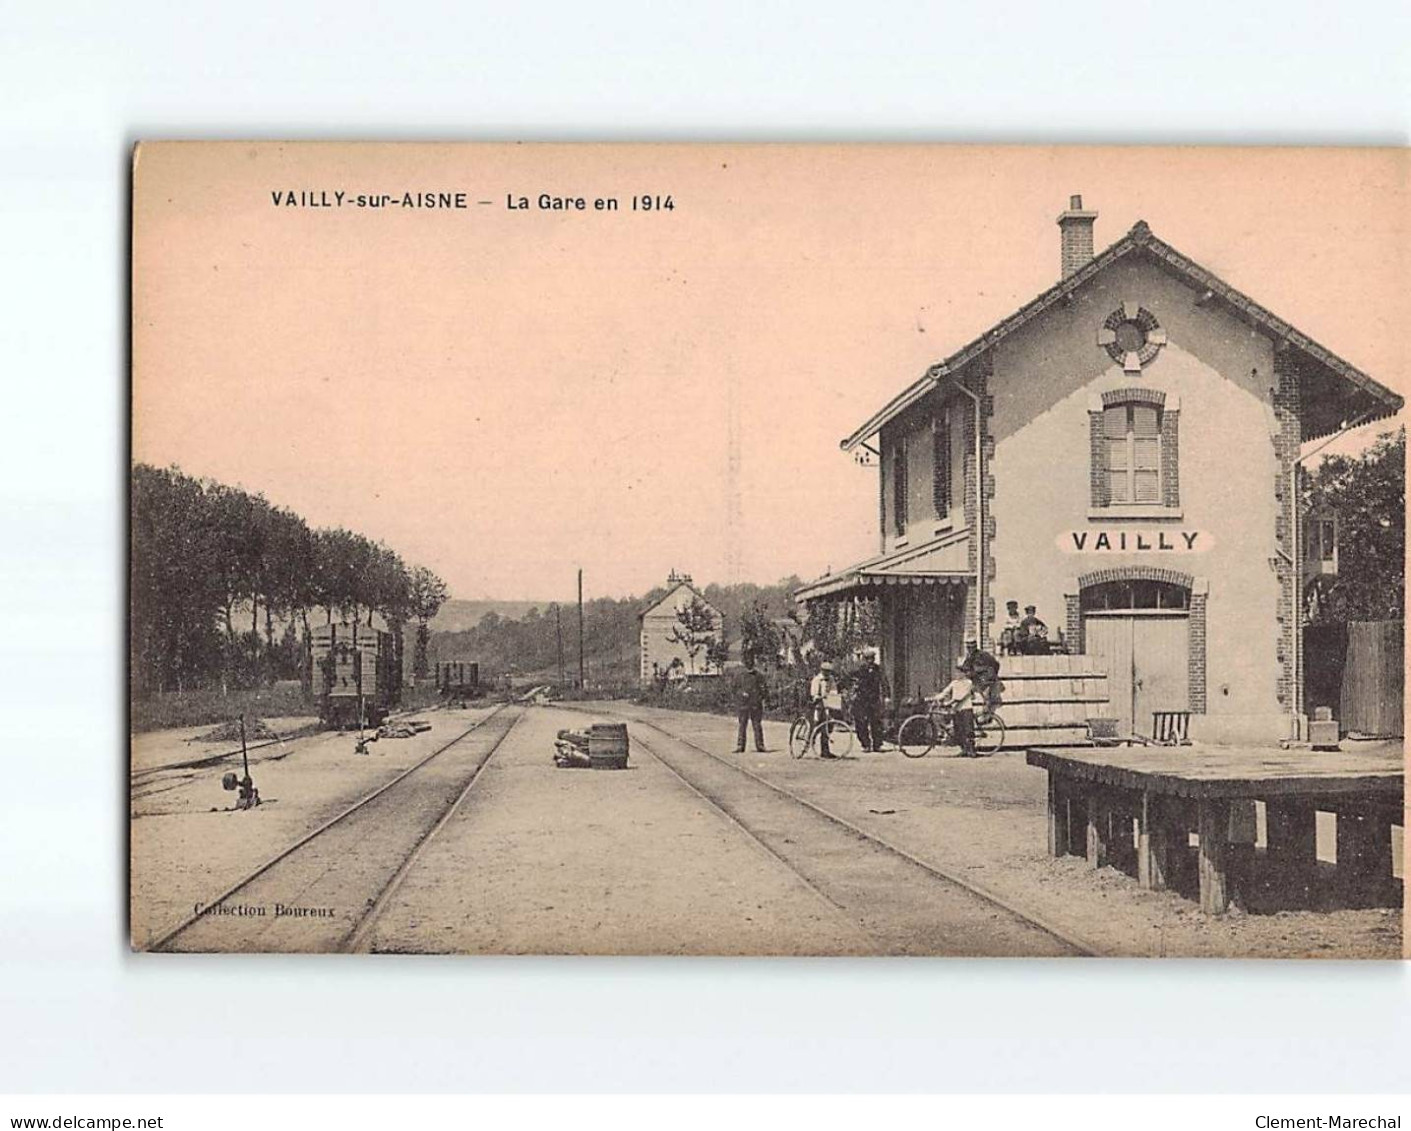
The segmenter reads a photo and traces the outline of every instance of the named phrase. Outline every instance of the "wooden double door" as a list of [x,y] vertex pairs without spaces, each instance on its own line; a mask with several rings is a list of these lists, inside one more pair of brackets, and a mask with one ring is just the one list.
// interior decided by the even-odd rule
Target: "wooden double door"
[[1093,612],[1084,616],[1084,652],[1105,659],[1112,713],[1119,719],[1120,732],[1151,736],[1154,712],[1189,710],[1189,619],[1186,611],[1135,610],[1126,612]]
[[965,651],[965,588],[961,586],[936,584],[898,586],[888,591],[889,609],[890,680],[895,701],[901,702],[936,693],[956,676],[955,666]]

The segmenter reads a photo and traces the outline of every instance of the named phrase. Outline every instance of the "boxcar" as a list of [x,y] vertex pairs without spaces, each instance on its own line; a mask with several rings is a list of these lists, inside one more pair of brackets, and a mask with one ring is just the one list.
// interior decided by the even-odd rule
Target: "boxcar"
[[380,725],[401,699],[401,659],[396,635],[366,625],[327,624],[314,627],[312,634],[313,679],[323,724],[340,728]]
[[442,698],[448,701],[462,701],[477,697],[481,692],[479,682],[478,662],[457,660],[437,661],[435,669],[436,688]]

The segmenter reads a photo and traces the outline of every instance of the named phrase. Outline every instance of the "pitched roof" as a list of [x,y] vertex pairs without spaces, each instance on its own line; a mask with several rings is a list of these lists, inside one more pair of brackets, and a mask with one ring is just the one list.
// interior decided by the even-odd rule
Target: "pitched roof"
[[[935,388],[943,377],[954,375],[993,345],[1066,298],[1093,277],[1121,259],[1134,255],[1147,257],[1193,287],[1218,299],[1229,313],[1295,349],[1334,378],[1348,384],[1347,399],[1357,407],[1365,407],[1367,420],[1392,416],[1404,406],[1402,398],[1181,253],[1155,236],[1145,221],[1138,221],[1126,235],[1080,268],[944,360],[929,367],[924,376],[895,397],[839,444],[845,451],[854,448]],[[1329,418],[1305,425],[1304,440],[1339,430],[1342,421]]]
[[670,586],[662,596],[645,604],[637,613],[639,620],[665,603],[683,587],[687,589],[714,613],[718,616],[722,615],[719,609],[715,606],[689,581],[678,581]]

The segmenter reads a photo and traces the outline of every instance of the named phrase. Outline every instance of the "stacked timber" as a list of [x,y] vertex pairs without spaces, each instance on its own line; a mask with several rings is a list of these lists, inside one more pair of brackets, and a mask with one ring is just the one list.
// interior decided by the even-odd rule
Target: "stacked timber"
[[1088,719],[1110,717],[1107,671],[1102,657],[1081,655],[1001,657],[999,677],[1003,686],[998,711],[1006,725],[1005,748],[1088,745]]

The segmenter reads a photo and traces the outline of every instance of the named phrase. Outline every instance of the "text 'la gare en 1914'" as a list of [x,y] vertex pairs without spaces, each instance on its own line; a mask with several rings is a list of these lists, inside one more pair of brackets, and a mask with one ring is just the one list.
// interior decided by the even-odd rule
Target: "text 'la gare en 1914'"
[[548,193],[542,193],[532,198],[526,195],[506,194],[506,208],[511,211],[589,212],[613,212],[628,210],[636,212],[674,211],[675,203],[672,195],[648,194],[627,197],[627,208],[623,209],[623,201],[616,197],[561,196]]

